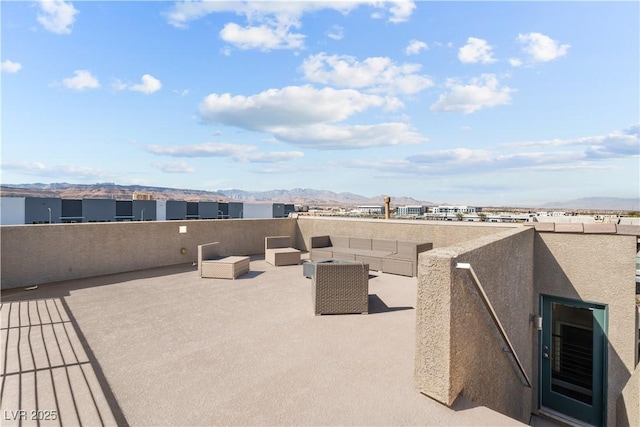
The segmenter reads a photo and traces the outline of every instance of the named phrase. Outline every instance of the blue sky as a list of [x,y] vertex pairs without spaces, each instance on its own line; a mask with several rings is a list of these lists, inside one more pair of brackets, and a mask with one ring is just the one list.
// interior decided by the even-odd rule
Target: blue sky
[[417,1],[251,2],[1,1],[2,183],[62,182],[136,184],[207,190],[238,188],[248,190],[314,188],[372,196],[386,194],[436,202],[487,206],[528,205],[586,197],[639,197],[640,41],[639,2],[445,2]]

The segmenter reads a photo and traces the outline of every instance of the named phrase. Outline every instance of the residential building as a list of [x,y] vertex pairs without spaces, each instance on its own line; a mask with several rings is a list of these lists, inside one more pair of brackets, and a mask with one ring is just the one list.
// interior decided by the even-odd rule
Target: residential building
[[110,222],[116,220],[114,213],[116,212],[117,207],[116,200],[112,199],[82,199],[82,208],[81,212],[82,222]]
[[385,213],[385,209],[384,205],[362,205],[364,206],[359,206],[355,209],[355,213],[356,212],[363,215],[381,215]]
[[435,214],[453,214],[462,213],[464,214],[481,212],[482,208],[478,207],[468,206],[454,206],[445,205],[441,206],[433,207],[432,212]]
[[132,200],[144,200],[148,201],[149,200],[153,200],[154,198],[153,194],[151,193],[138,192],[134,192],[132,196]]
[[400,217],[407,216],[423,216],[425,213],[427,208],[425,206],[417,205],[408,205],[406,206],[400,206],[396,208],[396,216]]
[[146,221],[226,219],[233,218],[285,218],[296,209],[293,204],[273,203],[257,203],[200,201],[160,200],[137,198],[133,200],[99,199],[71,199],[28,197],[0,197],[0,220],[2,225],[57,223]]

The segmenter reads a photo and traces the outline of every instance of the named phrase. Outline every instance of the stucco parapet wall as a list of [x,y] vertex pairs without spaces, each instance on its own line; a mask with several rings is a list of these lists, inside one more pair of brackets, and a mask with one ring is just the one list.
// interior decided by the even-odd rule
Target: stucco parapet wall
[[630,235],[640,236],[640,226],[632,225],[616,224],[617,234]]
[[[446,254],[456,253],[456,255],[467,253],[476,249],[481,248],[487,245],[504,239],[522,232],[527,232],[530,228],[520,227],[517,229],[511,229],[498,232],[494,234],[481,237],[444,248]],[[433,253],[435,249],[428,253]]]
[[538,232],[572,233],[595,234],[611,234],[640,236],[640,226],[632,225],[608,223],[556,223],[550,222],[548,223],[528,223],[524,226],[532,227]]
[[617,232],[616,224],[612,223],[600,223],[590,224],[584,223],[584,233],[597,234],[616,234]]
[[388,219],[360,218],[356,217],[324,216],[300,215],[297,219],[299,221],[309,220],[338,221],[346,221],[373,222],[391,224],[418,224],[456,227],[479,227],[522,228],[524,224],[516,223],[498,223],[459,221],[442,221],[424,220],[396,219],[394,218]]
[[530,225],[534,227],[536,231],[543,232],[554,232],[555,230],[555,223],[539,223],[535,222],[537,223],[531,223],[526,225]]
[[[514,253],[508,241],[521,241],[515,236],[529,234],[531,240],[534,232],[529,226],[503,231],[446,247],[438,248],[419,254],[419,269],[416,316],[416,352],[414,372],[414,383],[418,391],[450,407],[460,393],[468,386],[480,382],[473,370],[466,369],[465,357],[470,351],[461,348],[460,343],[465,340],[453,332],[469,314],[459,300],[460,287],[455,285],[461,277],[455,268],[456,261],[473,262],[479,259],[487,259],[492,257],[492,250],[484,247],[493,247],[494,243],[509,253]],[[505,357],[503,370],[508,382],[515,378],[516,388],[520,387],[517,375],[513,377],[512,369]],[[477,396],[471,391],[471,400],[477,397],[485,406],[485,396]],[[492,407],[504,413],[514,412]],[[497,267],[500,271],[504,270],[498,261]],[[491,270],[486,274],[493,274],[497,270]],[[475,265],[482,268],[482,262]],[[482,328],[482,337],[486,331]]]
[[219,241],[219,256],[244,256],[264,253],[264,238],[273,235],[295,235],[296,219],[277,219],[226,219],[204,220],[88,223],[2,226],[0,244],[0,288],[6,289],[45,284],[60,281],[159,267],[197,262],[198,245]]
[[582,233],[584,232],[584,228],[582,223],[556,223],[555,226],[555,232],[560,233]]

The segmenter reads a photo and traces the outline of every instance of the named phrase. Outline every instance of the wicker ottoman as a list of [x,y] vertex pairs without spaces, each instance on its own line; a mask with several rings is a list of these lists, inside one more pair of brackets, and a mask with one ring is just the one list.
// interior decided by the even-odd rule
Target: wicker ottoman
[[267,249],[265,255],[265,260],[270,264],[275,266],[294,265],[298,265],[300,262],[300,251],[294,248],[287,247],[289,248],[281,248]]
[[206,278],[213,278],[234,279],[250,271],[250,258],[243,256],[231,256],[217,260],[207,260],[202,262],[202,270],[201,277]]

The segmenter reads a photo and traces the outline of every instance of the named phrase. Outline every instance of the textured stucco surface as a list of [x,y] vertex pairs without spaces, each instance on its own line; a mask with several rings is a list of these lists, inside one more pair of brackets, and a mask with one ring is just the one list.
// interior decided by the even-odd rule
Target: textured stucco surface
[[[264,252],[264,237],[276,235],[295,235],[295,219],[246,219],[242,220],[219,220],[64,224],[7,226],[1,227],[1,277],[2,289],[27,286],[65,280],[192,262],[197,261],[197,245],[218,241],[221,256],[259,254]],[[187,233],[179,233],[179,228],[185,226]]]
[[616,421],[618,426],[636,426],[640,425],[640,365],[637,365],[633,374],[629,380],[617,402],[617,419]]
[[451,332],[451,293],[450,288],[452,272],[452,259],[457,253],[444,249],[437,249],[426,255],[419,256],[419,271],[417,292],[416,327],[415,385],[417,390],[438,401],[447,405],[452,405],[460,390],[451,386],[451,342],[453,338]]
[[475,289],[467,271],[455,269],[455,261],[471,264],[529,377],[532,373],[532,339],[533,329],[529,319],[533,308],[533,228],[511,230],[421,254],[418,284],[416,362],[416,386],[420,391],[449,406],[460,393],[468,399],[526,422],[531,414],[531,389],[525,387],[508,354],[502,350],[505,346],[500,336]]
[[[634,369],[636,353],[635,334],[635,258],[637,237],[620,235],[539,233],[535,237],[535,269],[534,280],[537,293],[574,299],[608,305],[608,334],[608,412],[607,425],[616,426],[616,401]],[[535,300],[535,310],[539,313],[539,301]]]
[[434,248],[449,246],[480,237],[494,234],[506,229],[523,228],[521,224],[500,224],[438,221],[410,220],[383,220],[328,217],[299,217],[297,224],[298,230],[297,236],[299,240],[297,244],[300,248],[308,250],[311,237],[325,235],[386,239],[408,240],[429,242],[433,243]]

